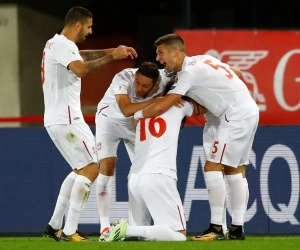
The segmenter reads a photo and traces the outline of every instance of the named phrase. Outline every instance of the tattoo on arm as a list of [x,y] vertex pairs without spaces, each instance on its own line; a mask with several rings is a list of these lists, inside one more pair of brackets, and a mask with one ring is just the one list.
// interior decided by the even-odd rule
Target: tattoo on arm
[[80,54],[84,60],[85,61],[89,61],[98,59],[103,57],[107,55],[107,52],[104,50],[82,50],[81,49]]
[[99,71],[113,61],[114,61],[112,54],[109,54],[96,60],[94,60],[87,62],[87,69],[88,73],[94,73]]

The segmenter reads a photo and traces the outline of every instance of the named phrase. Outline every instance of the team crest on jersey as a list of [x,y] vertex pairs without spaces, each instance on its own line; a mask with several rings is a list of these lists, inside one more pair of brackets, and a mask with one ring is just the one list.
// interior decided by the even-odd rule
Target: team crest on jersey
[[174,85],[173,84],[170,88],[171,91],[173,89],[177,86]]
[[179,82],[178,81],[178,77],[175,77],[174,82],[175,83]]

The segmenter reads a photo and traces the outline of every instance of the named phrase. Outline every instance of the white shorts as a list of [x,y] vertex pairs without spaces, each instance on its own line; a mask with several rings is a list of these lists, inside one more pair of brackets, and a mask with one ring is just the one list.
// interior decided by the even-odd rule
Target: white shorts
[[219,163],[233,167],[236,167],[250,163],[249,162],[249,157],[251,150],[254,138],[258,125],[259,118],[259,114],[240,121],[230,121],[222,120],[219,125],[216,131],[215,128],[208,128],[204,130],[203,139],[204,150],[207,151],[209,145],[208,141],[211,140],[214,132],[215,131],[215,134],[211,143],[208,153],[205,153],[208,161]]
[[96,143],[98,150],[98,159],[100,160],[104,158],[113,157],[117,157],[117,149],[121,139],[123,139],[124,143],[130,159],[131,160],[133,156],[134,151],[135,139],[135,132],[133,129],[131,124],[128,126],[115,122],[112,118],[106,117],[101,111],[96,118]]
[[89,126],[85,123],[77,123],[79,124],[55,125],[45,127],[50,137],[62,155],[72,168],[73,169],[81,169],[91,163],[97,163],[97,153],[94,136]]
[[186,221],[184,216],[184,212],[181,200],[177,189],[176,180],[168,176],[161,174],[149,174],[139,175],[131,173],[128,179],[128,186],[130,218],[129,225],[149,225],[150,214],[155,225],[162,225],[167,226],[175,231],[186,230]]
[[218,126],[219,128],[219,123],[214,122],[212,123],[205,123],[205,125],[203,131],[203,145],[205,161],[207,160],[209,155],[211,151],[211,146],[212,146],[214,142],[215,136],[217,134]]

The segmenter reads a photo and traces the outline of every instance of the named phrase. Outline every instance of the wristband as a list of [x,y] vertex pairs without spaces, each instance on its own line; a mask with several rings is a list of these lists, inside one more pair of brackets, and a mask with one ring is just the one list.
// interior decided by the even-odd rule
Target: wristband
[[143,113],[142,114],[143,110],[141,110],[137,111],[134,115],[134,119],[136,120],[140,120],[138,119],[144,118]]

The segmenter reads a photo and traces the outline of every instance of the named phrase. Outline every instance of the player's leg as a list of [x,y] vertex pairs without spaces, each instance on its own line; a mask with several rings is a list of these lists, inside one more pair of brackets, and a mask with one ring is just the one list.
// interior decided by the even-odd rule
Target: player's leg
[[[212,146],[204,168],[207,187],[208,191],[208,195],[211,212],[211,219],[209,228],[202,235],[191,239],[198,240],[208,240],[225,239],[222,230],[222,220],[224,212],[224,203],[226,199],[226,187],[222,172],[223,168],[225,171],[227,166],[231,166],[232,173],[239,181],[240,184],[242,180],[240,169],[237,168],[244,152],[239,146],[238,140],[244,136],[244,133],[241,127],[237,126],[238,122],[228,122],[224,118],[220,123]],[[229,182],[229,187],[230,185],[230,179]]]
[[[211,148],[214,143],[215,139],[215,136],[217,133],[220,122],[218,118],[213,117],[213,119],[212,121],[208,120],[206,122],[203,131],[203,145],[205,161],[208,159],[211,152]],[[228,229],[227,228],[226,212],[227,200],[227,189],[226,192],[223,212],[222,223],[222,227],[223,233],[226,233]],[[206,230],[202,233],[205,234],[207,233],[207,230]],[[224,178],[224,174],[223,172],[223,176]]]
[[154,226],[132,226],[123,221],[116,226],[109,238],[108,241],[117,241],[127,237],[140,237],[148,241],[186,241],[186,224],[182,205],[176,185],[176,180],[162,174],[146,174],[141,176],[140,175],[139,188],[140,192],[145,202],[154,221]]
[[243,180],[246,192],[246,203],[245,207],[244,222],[245,224],[246,219],[246,215],[247,209],[249,198],[249,189],[248,182],[246,176],[246,166],[249,162],[248,160],[248,163],[243,165],[242,166],[242,170]]
[[232,155],[240,155],[241,157],[239,164],[237,168],[226,166],[225,169],[226,178],[227,178],[229,186],[232,212],[232,223],[229,231],[228,238],[230,239],[241,240],[245,239],[244,230],[243,225],[244,227],[245,214],[247,207],[248,194],[247,193],[248,188],[245,188],[245,179],[243,175],[245,171],[245,167],[240,165],[244,164],[249,157],[255,133],[257,128],[258,120],[258,116],[254,116],[239,122],[233,123],[233,131],[236,133],[232,133],[233,137],[232,139],[235,143],[229,144],[228,152]]
[[[65,179],[62,184],[60,190],[56,203],[56,205],[52,216],[50,221],[44,230],[44,236],[47,237],[55,239],[56,241],[60,240],[62,229],[63,218],[67,208],[68,207],[71,195],[71,191],[74,183],[77,176],[77,170],[73,170]],[[52,134],[51,128],[47,127],[46,128],[47,132],[57,148],[60,152],[64,158],[72,168],[74,168],[71,162],[68,158],[68,157],[58,142]]]
[[128,190],[129,212],[129,225],[132,226],[142,226],[151,225],[151,216],[145,202],[144,201],[141,195],[139,185],[140,187],[140,176],[136,174],[130,173],[128,177]]
[[137,238],[146,241],[186,241],[186,237],[183,233],[177,232],[173,230],[169,227],[164,225],[144,226],[130,226],[128,222],[124,220],[121,220],[115,227],[107,240],[108,242],[115,241],[119,241],[128,238]]
[[[129,223],[124,220],[120,220],[114,223],[116,226],[109,236],[104,240],[109,241],[116,241],[123,238],[128,241],[136,241],[145,240],[144,235],[140,233],[143,226],[151,226],[151,216],[147,207],[141,195],[139,186],[140,184],[140,176],[131,172],[128,176],[128,187],[129,209]],[[129,229],[129,233],[127,235],[127,226],[130,225]],[[137,234],[131,229],[137,228]],[[120,235],[117,230],[122,230],[122,233]]]
[[81,123],[79,124],[51,126],[52,132],[71,162],[73,167],[78,170],[78,175],[75,180],[71,193],[69,210],[65,225],[61,236],[61,240],[68,241],[85,241],[88,239],[77,232],[78,223],[81,212],[83,209],[89,196],[91,186],[93,182],[97,177],[98,173],[97,157],[94,137],[89,127],[86,123]]
[[[183,208],[179,193],[177,189],[177,181],[171,177],[161,174],[146,174],[141,176],[140,181],[140,192],[144,200],[153,219],[154,223],[153,227],[144,228],[144,231],[146,240],[169,241],[186,241],[186,222]],[[132,231],[136,231],[133,228]],[[129,233],[131,233],[129,228]]]
[[[120,135],[119,126],[111,122],[110,122],[108,118],[100,115],[96,117],[96,140],[98,156],[99,164],[100,165],[98,178],[97,179],[96,190],[97,194],[98,210],[100,221],[100,236],[99,240],[101,240],[109,235],[110,223],[109,215],[110,209],[111,197],[112,191],[111,184],[113,175],[114,177],[115,168],[117,157],[117,149],[120,142]],[[101,239],[101,235],[103,236]]]

